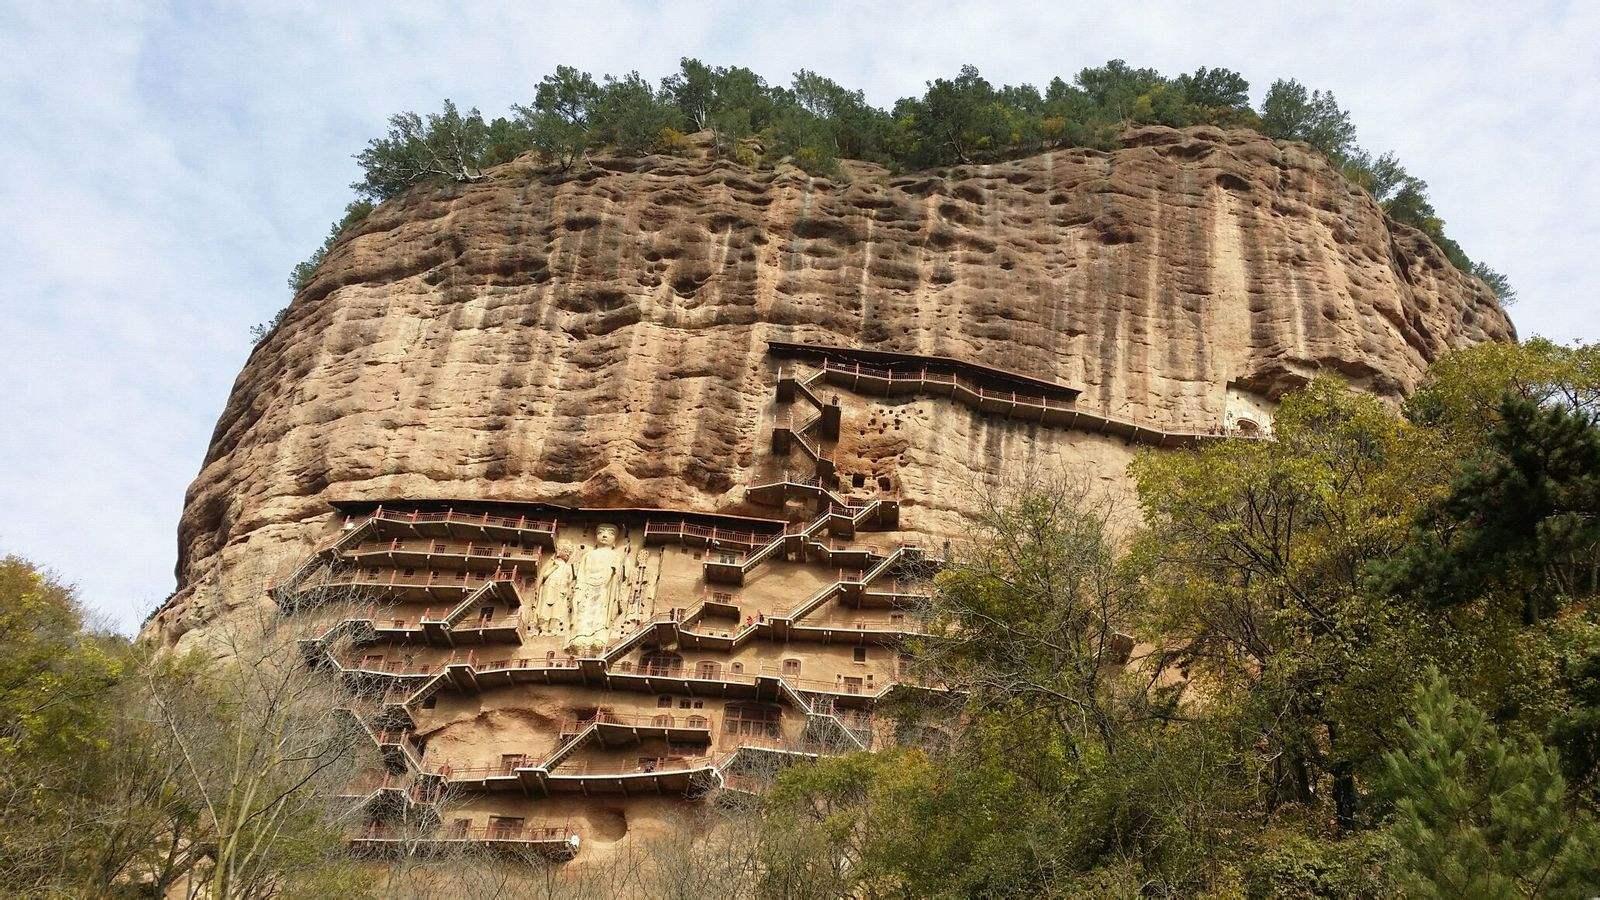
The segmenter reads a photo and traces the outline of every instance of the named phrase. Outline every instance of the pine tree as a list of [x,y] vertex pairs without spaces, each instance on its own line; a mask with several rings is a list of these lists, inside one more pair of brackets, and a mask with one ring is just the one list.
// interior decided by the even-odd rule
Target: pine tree
[[1600,832],[1591,816],[1569,809],[1556,754],[1551,749],[1502,736],[1479,708],[1452,692],[1444,678],[1434,670],[1414,692],[1413,720],[1401,723],[1402,748],[1386,754],[1381,790],[1394,803],[1393,833],[1400,845],[1404,868],[1399,877],[1408,897],[1451,898],[1579,897],[1592,895],[1600,886]]

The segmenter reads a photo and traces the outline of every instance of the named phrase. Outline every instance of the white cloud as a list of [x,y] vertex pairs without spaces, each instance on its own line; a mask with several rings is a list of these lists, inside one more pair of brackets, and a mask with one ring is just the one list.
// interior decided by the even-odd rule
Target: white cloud
[[1261,93],[1274,77],[1290,76],[1334,92],[1355,115],[1364,145],[1395,150],[1430,185],[1435,202],[1466,250],[1508,273],[1523,293],[1515,314],[1522,331],[1564,339],[1600,337],[1600,310],[1581,283],[1600,236],[1600,144],[1592,118],[1600,102],[1600,6],[1343,3],[1315,11],[1280,3],[1141,4],[907,3],[462,4],[309,3],[242,6],[141,3],[64,4],[22,1],[0,7],[0,200],[9,227],[0,251],[0,344],[8,355],[0,374],[0,546],[50,564],[81,585],[85,599],[126,627],[171,589],[177,515],[233,378],[248,352],[247,328],[284,304],[286,272],[321,240],[357,173],[350,156],[398,109],[434,107],[445,96],[494,114],[527,97],[538,78],[562,61],[600,73],[634,69],[658,79],[683,55],[751,66],[774,80],[807,66],[856,87],[884,106],[970,61],[995,80],[1042,82],[1115,57],[1177,73],[1204,64],[1238,68]]

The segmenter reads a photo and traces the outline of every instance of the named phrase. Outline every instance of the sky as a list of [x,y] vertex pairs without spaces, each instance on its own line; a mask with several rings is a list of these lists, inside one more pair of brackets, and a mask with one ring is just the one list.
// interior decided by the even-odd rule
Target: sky
[[1589,276],[1600,238],[1600,3],[1345,2],[945,3],[490,3],[119,3],[0,1],[0,357],[0,553],[19,553],[71,582],[101,622],[129,632],[175,588],[176,530],[186,487],[199,470],[213,426],[250,348],[249,330],[288,302],[287,273],[321,242],[359,173],[351,157],[399,110],[434,110],[445,97],[494,115],[531,98],[535,83],[559,63],[593,72],[669,74],[682,56],[750,67],[778,83],[805,67],[858,89],[882,107],[971,62],[993,82],[1042,84],[1114,58],[1176,74],[1204,65],[1229,67],[1248,77],[1256,101],[1276,77],[1332,91],[1355,120],[1363,147],[1393,151],[1424,180],[1454,239],[1510,278],[1522,297],[1512,312],[1521,333],[1566,341],[1600,339],[1600,314]]

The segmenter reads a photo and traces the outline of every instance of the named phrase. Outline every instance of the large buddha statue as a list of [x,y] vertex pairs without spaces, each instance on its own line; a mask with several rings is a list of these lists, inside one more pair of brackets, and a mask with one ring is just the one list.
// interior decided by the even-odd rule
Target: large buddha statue
[[618,528],[604,523],[596,528],[596,545],[583,551],[574,561],[569,652],[592,652],[604,646],[611,637],[611,625],[621,613],[628,578],[626,549],[617,546]]

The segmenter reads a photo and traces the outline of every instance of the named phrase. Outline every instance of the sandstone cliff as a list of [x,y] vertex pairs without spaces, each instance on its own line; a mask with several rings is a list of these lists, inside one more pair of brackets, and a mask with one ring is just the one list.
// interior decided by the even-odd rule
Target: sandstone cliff
[[[1268,401],[1316,372],[1335,372],[1386,398],[1403,397],[1433,358],[1451,347],[1515,336],[1487,288],[1461,274],[1418,232],[1386,221],[1379,208],[1309,149],[1238,130],[1145,128],[1130,132],[1118,151],[1064,150],[1014,162],[901,176],[857,166],[843,183],[695,158],[602,159],[573,176],[553,180],[518,162],[478,184],[420,189],[377,210],[340,244],[240,374],[187,500],[180,529],[179,594],[160,624],[170,639],[228,605],[259,599],[265,582],[301,556],[330,514],[330,499],[471,498],[749,512],[742,489],[779,464],[769,452],[773,339],[943,355],[1015,370],[1082,389],[1079,407],[1202,431],[1224,419],[1228,385]],[[979,496],[955,487],[1042,461],[1077,466],[1115,483],[1131,451],[1116,440],[991,419],[946,401],[858,404],[837,449],[843,472],[891,478],[905,498],[902,528],[950,536]]]

